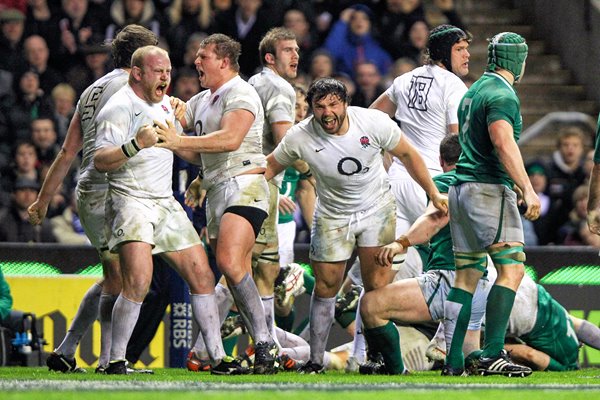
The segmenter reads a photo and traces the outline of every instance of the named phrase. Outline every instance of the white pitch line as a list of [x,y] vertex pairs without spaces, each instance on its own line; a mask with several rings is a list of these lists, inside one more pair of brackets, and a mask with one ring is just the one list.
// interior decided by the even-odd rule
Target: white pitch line
[[316,391],[356,391],[423,390],[443,390],[459,388],[469,390],[498,389],[519,390],[547,390],[556,391],[573,390],[600,391],[600,385],[548,384],[482,384],[478,383],[468,384],[422,384],[402,383],[364,384],[284,383],[219,383],[184,381],[172,382],[138,381],[133,380],[121,381],[86,381],[64,380],[0,380],[0,391],[112,391],[116,390],[129,391],[144,391],[148,390],[157,391],[254,391],[277,390]]

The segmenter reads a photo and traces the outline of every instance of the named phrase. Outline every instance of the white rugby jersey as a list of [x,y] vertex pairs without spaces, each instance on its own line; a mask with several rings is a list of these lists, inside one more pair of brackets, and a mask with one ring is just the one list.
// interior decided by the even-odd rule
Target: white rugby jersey
[[517,290],[512,311],[509,318],[507,331],[516,336],[522,336],[532,331],[535,325],[538,311],[538,291],[537,284],[526,274],[525,274]]
[[95,122],[99,112],[114,93],[127,84],[129,75],[124,69],[115,69],[97,80],[87,88],[82,94],[77,104],[77,111],[80,117],[81,123],[81,130],[83,142],[82,155],[78,185],[78,190],[107,190],[108,186],[106,175],[105,173],[101,173],[95,169],[93,159],[95,151],[96,135]]
[[[143,125],[152,125],[154,120],[160,121],[165,125],[167,120],[175,124],[174,112],[170,104],[170,97],[165,95],[160,103],[148,103],[137,96],[128,84],[111,97],[99,114],[96,122],[97,138],[96,149],[114,145],[120,145],[133,138]],[[146,198],[164,198],[172,196],[172,176],[173,154],[170,150],[156,147],[144,148],[137,154],[128,160],[121,168],[107,173],[110,188],[115,191],[135,197]]]
[[249,110],[255,116],[255,120],[239,148],[235,151],[219,153],[201,153],[205,185],[212,185],[258,167],[266,167],[265,157],[262,151],[262,141],[264,113],[260,99],[255,89],[240,77],[236,76],[218,89],[213,93],[209,90],[203,91],[191,98],[187,103],[186,115],[185,117],[189,128],[193,125],[195,134],[199,136],[215,132],[221,128],[221,119],[227,112],[239,109]]
[[[261,100],[264,111],[265,118],[263,130],[263,154],[268,155],[275,149],[275,139],[271,129],[271,124],[278,122],[288,122],[292,124],[295,122],[295,107],[296,97],[295,92],[291,84],[268,67],[264,67],[261,72],[251,77],[248,81],[256,90]],[[281,183],[283,179],[283,172],[275,177],[272,181],[277,187],[281,187]]]
[[[459,123],[457,113],[459,104],[467,88],[460,78],[451,72],[436,65],[426,65],[417,68],[396,78],[391,86],[384,92],[397,107],[395,117],[400,123],[401,129],[408,139],[418,150],[432,176],[443,172],[439,163],[439,144],[448,131],[447,125]],[[403,175],[409,175],[399,159],[394,158],[394,164],[390,171],[391,178],[396,173]]]
[[383,166],[382,152],[395,148],[399,142],[402,134],[396,123],[381,111],[348,106],[349,130],[345,135],[338,136],[326,133],[312,116],[290,128],[282,141],[273,153],[276,160],[284,166],[290,166],[297,158],[307,162],[316,178],[317,192],[317,209],[319,213],[331,218],[339,218],[359,211],[371,209],[377,202],[385,198],[392,198],[387,174]]

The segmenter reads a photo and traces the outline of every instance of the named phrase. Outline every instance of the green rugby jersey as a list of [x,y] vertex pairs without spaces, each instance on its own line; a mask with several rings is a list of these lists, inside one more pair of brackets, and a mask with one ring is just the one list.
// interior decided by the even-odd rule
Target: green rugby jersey
[[[450,224],[448,224],[430,239],[430,250],[428,259],[423,268],[423,272],[426,272],[430,270],[455,270],[453,247],[450,228]],[[454,182],[456,178],[455,170],[453,170],[433,177],[433,180],[440,193],[448,193],[448,189]]]
[[481,78],[472,85],[461,101],[458,112],[459,120],[459,136],[462,152],[457,165],[455,186],[465,182],[474,182],[498,184],[504,184],[509,187],[513,188],[513,183],[501,163],[491,141],[488,126],[492,123],[499,120],[505,120],[513,126],[515,142],[519,139],[522,128],[522,118],[520,112],[520,102],[512,85],[498,73],[486,72]]

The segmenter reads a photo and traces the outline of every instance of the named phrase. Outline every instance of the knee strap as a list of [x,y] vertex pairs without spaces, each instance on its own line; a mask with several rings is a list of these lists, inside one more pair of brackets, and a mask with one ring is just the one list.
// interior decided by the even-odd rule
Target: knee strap
[[483,273],[485,273],[487,269],[487,253],[483,252],[456,252],[454,254],[456,270],[460,270],[464,269],[471,268],[481,271]]
[[522,264],[526,261],[526,257],[522,244],[517,246],[510,246],[494,248],[490,249],[489,252],[491,258],[494,264],[502,266],[505,265],[515,265]]

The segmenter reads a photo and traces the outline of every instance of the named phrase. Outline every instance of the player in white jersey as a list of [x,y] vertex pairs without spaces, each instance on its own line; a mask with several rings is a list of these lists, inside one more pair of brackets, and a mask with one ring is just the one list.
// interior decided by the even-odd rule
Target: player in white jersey
[[75,317],[63,341],[47,359],[47,364],[51,370],[70,372],[77,370],[74,356],[77,345],[88,328],[96,319],[100,308],[101,340],[101,350],[98,363],[100,372],[108,363],[110,347],[112,307],[121,289],[121,283],[118,258],[109,252],[104,232],[104,206],[108,185],[105,174],[96,171],[92,162],[96,138],[95,120],[98,114],[110,97],[127,83],[132,53],[138,48],[159,43],[157,38],[150,30],[138,25],[128,25],[120,31],[112,42],[112,52],[115,69],[96,81],[85,90],[79,100],[64,142],[60,151],[49,170],[37,199],[28,209],[30,222],[39,225],[46,215],[49,204],[79,152],[83,154],[77,188],[77,197],[79,214],[85,233],[99,253],[103,267],[104,279],[91,287],[86,294]]
[[225,35],[213,34],[202,41],[195,62],[201,86],[208,89],[188,100],[185,118],[181,121],[184,129],[194,130],[196,136],[179,136],[172,126],[159,125],[157,131],[162,142],[157,146],[171,149],[185,156],[190,161],[201,162],[203,169],[203,186],[207,191],[207,210],[208,232],[212,246],[215,250],[217,266],[226,278],[231,293],[255,343],[254,374],[276,373],[274,365],[277,349],[266,323],[265,314],[256,285],[251,277],[251,263],[252,249],[269,207],[269,191],[264,175],[266,164],[262,148],[264,113],[260,99],[255,89],[240,77],[238,59],[242,48],[239,43]]
[[[404,134],[419,151],[432,176],[442,173],[439,163],[439,144],[447,133],[458,133],[458,120],[457,111],[459,103],[467,88],[460,78],[468,74],[469,53],[468,48],[471,36],[453,25],[440,25],[430,31],[427,48],[429,56],[428,64],[415,69],[396,78],[393,83],[370,107],[381,110],[397,120]],[[406,232],[414,222],[425,210],[427,203],[426,194],[411,178],[401,160],[395,157],[389,171],[390,181],[397,205],[396,235]]]
[[[287,131],[294,123],[296,94],[292,86],[288,81],[296,77],[299,57],[295,34],[287,29],[279,27],[272,29],[264,36],[259,45],[259,53],[263,68],[260,72],[252,76],[248,81],[256,90],[261,100],[265,114],[265,122],[263,126],[263,154],[267,155],[271,153],[284,136]],[[263,223],[254,248],[254,259],[256,263],[254,270],[254,278],[262,299],[268,326],[274,331],[274,284],[280,270],[277,227],[279,199],[279,192],[283,178],[283,173],[268,182],[270,195],[269,208],[269,215]],[[302,165],[303,169],[307,170],[308,166]]]
[[346,262],[357,244],[365,288],[368,292],[389,282],[391,268],[376,267],[374,257],[379,247],[394,239],[395,229],[395,204],[383,163],[382,151],[388,151],[401,159],[438,208],[447,209],[446,198],[437,190],[421,158],[393,121],[379,111],[348,106],[346,86],[334,79],[327,78],[314,81],[306,95],[314,115],[291,128],[272,154],[267,157],[268,164],[266,178],[270,179],[298,159],[306,160],[316,178],[317,202],[311,235],[310,257],[316,277],[316,284],[311,303],[310,322],[310,337],[311,353],[310,362],[300,369],[305,373],[319,373],[323,371],[323,357],[329,331],[333,319],[336,295],[343,281]]
[[[97,136],[94,164],[99,171],[107,173],[109,185],[106,209],[106,232],[110,251],[119,254],[123,283],[121,292],[113,308],[113,331],[109,365],[104,372],[108,374],[126,374],[125,356],[127,343],[131,336],[152,277],[152,254],[160,254],[186,281],[190,287],[192,311],[204,337],[212,363],[211,372],[215,374],[234,374],[243,372],[238,364],[226,356],[221,342],[217,306],[214,291],[215,279],[197,233],[180,204],[174,198],[171,190],[173,155],[169,150],[154,147],[159,138],[151,124],[160,123],[174,126],[176,113],[166,92],[171,80],[171,65],[167,52],[155,46],[146,46],[134,51],[131,62],[132,67],[128,84],[113,95],[98,115],[96,124]],[[180,107],[179,119],[184,116]]]

